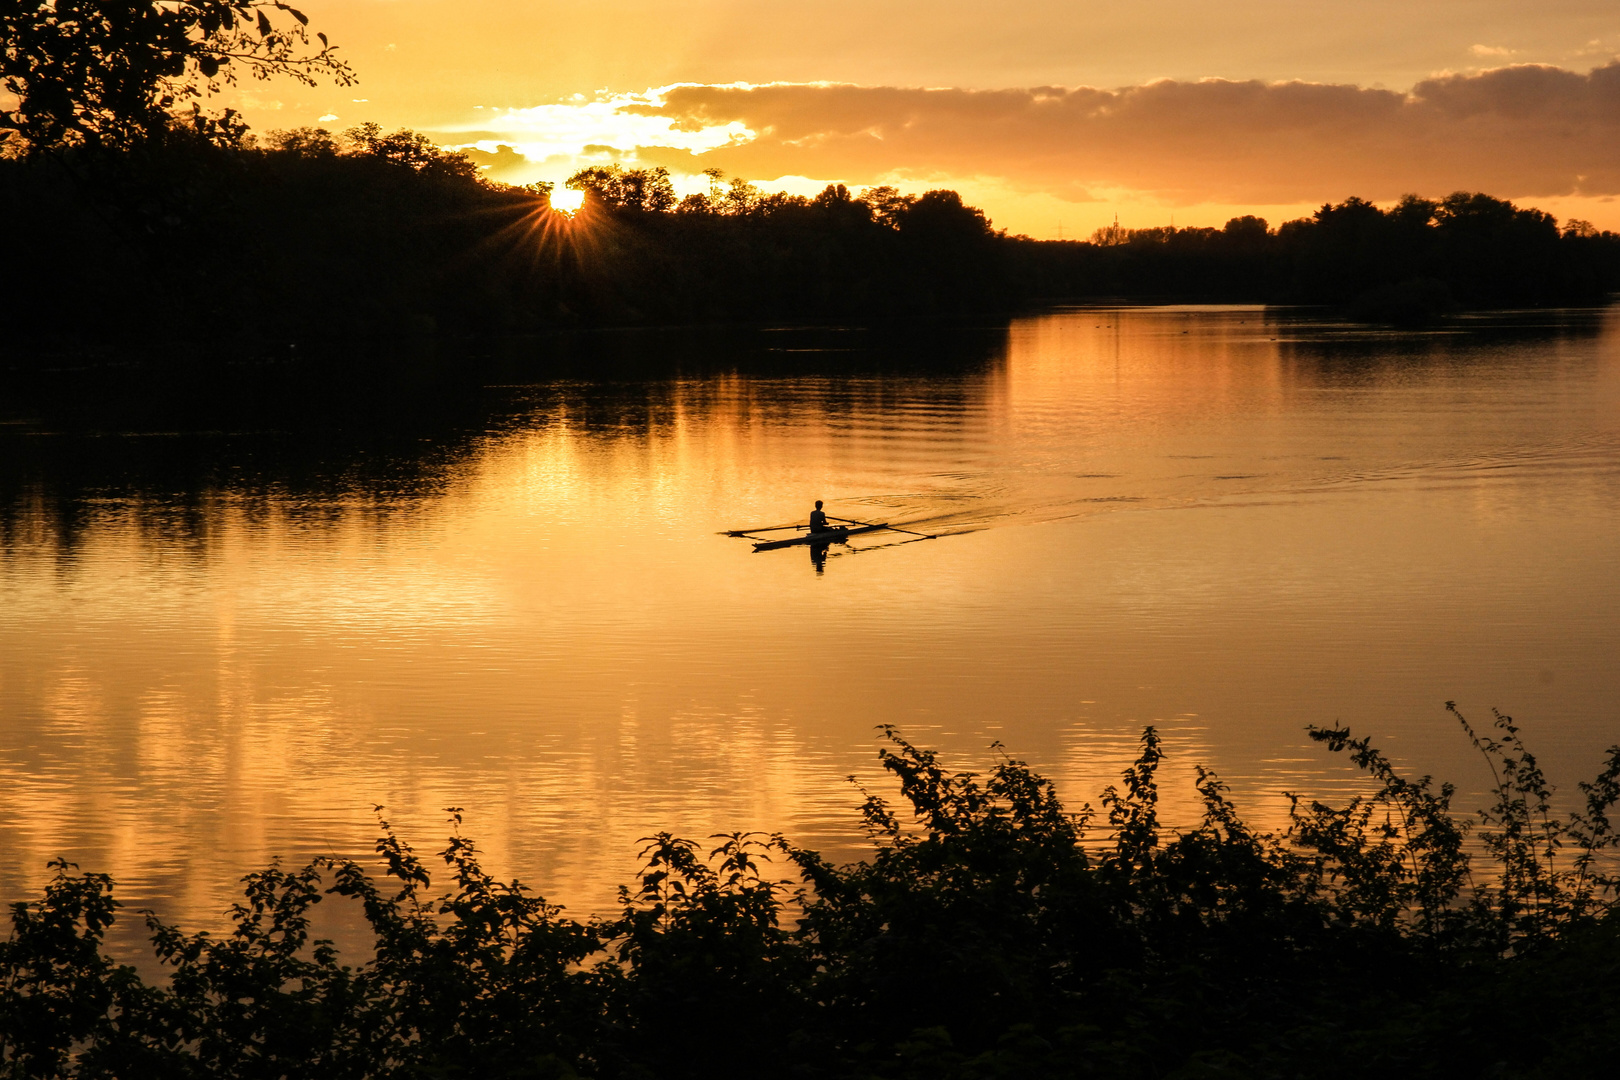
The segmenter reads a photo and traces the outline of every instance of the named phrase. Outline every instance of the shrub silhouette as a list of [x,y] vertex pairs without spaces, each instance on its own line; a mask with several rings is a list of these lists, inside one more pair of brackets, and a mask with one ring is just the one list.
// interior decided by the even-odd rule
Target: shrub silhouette
[[[249,874],[228,935],[188,934],[145,915],[167,981],[151,985],[105,956],[101,943],[118,910],[111,880],[58,861],[42,899],[12,905],[12,937],[0,947],[0,1074],[21,1077],[697,1077],[752,1067],[805,1077],[1358,1076],[1393,1067],[1418,1075],[1592,1075],[1620,1036],[1613,811],[1620,798],[1620,745],[1570,815],[1553,814],[1550,788],[1512,720],[1498,714],[1488,735],[1457,719],[1497,773],[1495,803],[1479,815],[1479,851],[1470,851],[1450,786],[1403,778],[1382,754],[1341,727],[1311,735],[1364,770],[1376,788],[1339,807],[1295,798],[1285,834],[1249,829],[1214,774],[1197,770],[1202,820],[1179,832],[1158,821],[1159,735],[1146,728],[1137,762],[1100,798],[1104,814],[1063,808],[1050,781],[1005,755],[985,775],[953,771],[887,727],[880,763],[899,784],[900,804],[867,792],[861,814],[874,851],[868,860],[840,867],[775,835],[723,834],[704,845],[663,833],[646,839],[639,882],[621,890],[618,914],[583,921],[485,870],[453,807],[442,892],[427,864],[380,819],[381,881],[354,862],[330,860]],[[374,949],[352,966],[309,932],[311,907],[329,893],[359,903]],[[1515,1035],[1492,1039],[1507,1014]]]

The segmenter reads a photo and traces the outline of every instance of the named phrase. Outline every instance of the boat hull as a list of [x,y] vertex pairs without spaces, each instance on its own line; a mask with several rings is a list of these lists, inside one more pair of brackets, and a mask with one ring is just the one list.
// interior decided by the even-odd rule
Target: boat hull
[[766,551],[795,546],[840,543],[845,541],[848,537],[887,528],[885,523],[814,533],[783,540],[758,542],[754,544],[754,551]]

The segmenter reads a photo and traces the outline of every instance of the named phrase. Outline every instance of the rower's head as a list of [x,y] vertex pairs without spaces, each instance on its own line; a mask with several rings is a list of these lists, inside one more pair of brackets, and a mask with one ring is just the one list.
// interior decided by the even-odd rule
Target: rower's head
[[824,503],[820,500],[815,500],[815,508],[818,510],[822,509]]

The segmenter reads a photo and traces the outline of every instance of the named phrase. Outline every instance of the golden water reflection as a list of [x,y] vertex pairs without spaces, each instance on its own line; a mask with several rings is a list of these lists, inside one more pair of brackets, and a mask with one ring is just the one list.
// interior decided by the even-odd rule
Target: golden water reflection
[[[459,805],[494,866],[577,910],[604,909],[635,868],[636,839],[653,831],[777,830],[842,858],[861,850],[851,772],[875,782],[873,726],[884,722],[981,767],[993,739],[1055,776],[1076,803],[1118,778],[1147,722],[1167,732],[1166,818],[1190,818],[1192,765],[1215,766],[1262,824],[1280,824],[1284,790],[1342,793],[1358,780],[1304,738],[1306,723],[1352,722],[1416,770],[1482,783],[1441,703],[1513,711],[1566,787],[1615,739],[1620,635],[1620,338],[1612,315],[1563,315],[1429,336],[1366,332],[1257,309],[1080,309],[1023,319],[945,370],[848,358],[829,329],[792,372],[713,357],[703,370],[603,380],[502,376],[468,409],[396,447],[337,441],[304,458],[311,433],[277,443],[226,432],[67,430],[33,418],[3,430],[15,461],[0,557],[0,897],[33,891],[55,853],[116,876],[129,899],[193,926],[217,925],[237,877],[271,858],[368,852],[377,803],[423,849],[442,836],[442,807]],[[756,555],[720,530],[802,518],[816,497],[841,516],[914,522],[944,539],[890,548],[878,537],[835,550],[819,575],[802,548]]]

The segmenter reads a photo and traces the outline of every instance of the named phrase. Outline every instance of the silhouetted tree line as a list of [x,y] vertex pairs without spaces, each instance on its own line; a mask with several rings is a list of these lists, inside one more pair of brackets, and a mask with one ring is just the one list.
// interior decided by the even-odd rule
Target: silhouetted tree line
[[[1246,824],[1214,774],[1197,770],[1202,821],[1176,833],[1158,820],[1159,736],[1147,728],[1138,759],[1093,810],[1066,811],[1049,781],[1007,757],[984,776],[955,772],[890,730],[881,762],[899,783],[902,806],[868,793],[861,813],[874,850],[866,861],[838,866],[777,836],[719,834],[703,845],[664,833],[646,839],[644,871],[613,914],[584,921],[484,869],[454,807],[443,884],[384,820],[377,848],[386,878],[341,858],[248,874],[228,934],[192,934],[144,914],[164,979],[154,983],[108,957],[102,944],[119,911],[111,879],[58,861],[42,898],[12,904],[10,938],[0,945],[0,1076],[92,1078],[676,1078],[759,1073],[810,1078],[1345,1077],[1606,1076],[1620,1035],[1614,809],[1620,798],[1620,746],[1568,815],[1553,813],[1551,788],[1510,719],[1499,716],[1490,733],[1464,728],[1495,771],[1495,802],[1470,823],[1452,813],[1453,788],[1401,777],[1382,754],[1341,727],[1310,733],[1366,773],[1370,789],[1341,806],[1295,798],[1285,835],[1260,834]],[[350,958],[310,934],[311,907],[330,896],[370,928],[372,947]],[[1486,864],[1478,875],[1465,838],[1472,823]]]
[[1388,211],[1354,198],[1273,230],[1254,217],[1235,219],[1222,229],[1103,230],[1090,242],[1042,242],[998,233],[951,190],[907,196],[885,186],[854,194],[840,184],[813,198],[761,192],[747,181],[715,179],[710,192],[678,198],[664,170],[587,169],[569,182],[586,193],[586,205],[572,218],[550,209],[548,185],[520,188],[487,182],[465,156],[440,149],[419,134],[366,125],[337,136],[315,128],[236,138],[226,146],[205,132],[179,128],[107,168],[104,155],[71,150],[46,159],[0,159],[0,204],[9,262],[19,268],[11,300],[13,338],[256,337],[271,341],[376,333],[530,331],[562,326],[1002,314],[1034,300],[1104,296],[1336,304],[1373,319],[1421,319],[1461,307],[1597,303],[1620,282],[1620,238],[1476,193],[1432,201],[1409,197]]
[[15,302],[23,331],[38,334],[262,334],[275,338],[420,331],[501,332],[579,325],[663,324],[702,321],[905,316],[1007,311],[1016,301],[1003,239],[952,191],[911,197],[883,187],[857,195],[838,185],[813,198],[763,194],[745,182],[677,201],[664,170],[586,169],[571,182],[586,191],[586,205],[572,217],[551,210],[546,184],[522,188],[485,182],[466,156],[439,150],[419,134],[360,128],[339,136],[307,128],[225,146],[180,133],[130,159],[115,185],[68,183],[62,161],[0,160],[0,201],[14,261],[30,269]]
[[1386,211],[1358,197],[1323,206],[1314,214],[1270,230],[1265,220],[1250,215],[1230,220],[1223,228],[1098,229],[1089,242],[1019,242],[1027,274],[1026,290],[1048,296],[1099,295],[1338,305],[1361,317],[1389,321],[1421,320],[1464,307],[1532,306],[1597,303],[1620,286],[1620,234],[1598,231],[1586,222],[1571,219],[1561,231],[1553,216],[1480,193],[1457,192],[1438,201],[1409,195]]

